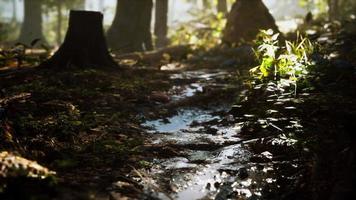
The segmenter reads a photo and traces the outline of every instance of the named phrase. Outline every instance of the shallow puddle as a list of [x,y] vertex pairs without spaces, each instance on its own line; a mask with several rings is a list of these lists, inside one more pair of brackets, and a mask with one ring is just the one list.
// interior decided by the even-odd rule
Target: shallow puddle
[[145,127],[149,127],[153,129],[154,130],[150,132],[167,133],[175,133],[189,128],[189,127],[193,122],[200,123],[219,118],[218,116],[212,116],[211,113],[212,111],[203,110],[194,108],[190,108],[192,109],[182,109],[178,111],[178,114],[172,117],[164,119],[159,119],[157,120],[147,121],[141,125]]

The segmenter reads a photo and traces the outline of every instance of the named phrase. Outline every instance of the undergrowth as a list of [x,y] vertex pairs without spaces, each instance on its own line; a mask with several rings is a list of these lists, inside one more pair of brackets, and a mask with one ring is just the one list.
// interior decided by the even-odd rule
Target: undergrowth
[[296,41],[290,41],[286,40],[284,41],[280,40],[279,33],[275,33],[270,29],[268,30],[261,30],[255,41],[256,46],[255,50],[255,54],[258,61],[259,65],[250,70],[251,74],[255,77],[266,80],[274,80],[284,85],[294,85],[295,91],[296,92],[298,83],[306,77],[313,63],[310,58],[316,49],[314,44],[308,39],[298,34]]
[[189,44],[194,46],[196,48],[205,49],[209,49],[214,47],[220,44],[226,22],[226,18],[222,12],[217,14],[209,12],[192,12],[191,15],[193,15],[195,19],[181,24],[172,32],[171,37],[172,44],[175,45]]

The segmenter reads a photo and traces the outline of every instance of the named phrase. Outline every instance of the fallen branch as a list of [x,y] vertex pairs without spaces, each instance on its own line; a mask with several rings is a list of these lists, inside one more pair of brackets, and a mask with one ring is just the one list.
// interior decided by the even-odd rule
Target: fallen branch
[[126,60],[134,60],[134,61],[146,63],[150,65],[155,66],[160,65],[162,61],[168,61],[184,59],[191,51],[191,46],[189,45],[181,45],[179,46],[173,46],[161,49],[155,51],[145,52],[137,52],[125,54],[118,55],[114,58],[119,61]]

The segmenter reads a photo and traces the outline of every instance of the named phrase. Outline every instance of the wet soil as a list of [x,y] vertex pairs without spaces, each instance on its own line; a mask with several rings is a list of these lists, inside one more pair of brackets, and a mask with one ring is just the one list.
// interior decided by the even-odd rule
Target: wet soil
[[[235,79],[239,78],[236,72],[226,69],[213,70],[209,69],[201,69],[193,71],[185,71],[171,74],[170,79],[174,84],[167,93],[171,99],[170,103],[156,105],[153,110],[165,110],[164,112],[153,114],[149,112],[144,113],[142,124],[149,138],[148,147],[158,152],[155,157],[147,159],[149,166],[144,169],[138,169],[132,174],[127,176],[140,182],[143,188],[144,193],[152,198],[165,199],[214,199],[243,198],[265,199],[267,195],[278,196],[278,191],[284,181],[281,174],[277,174],[276,170],[282,168],[288,173],[295,173],[293,180],[297,179],[298,172],[303,162],[296,156],[289,158],[279,157],[279,148],[288,151],[297,141],[285,135],[300,130],[301,126],[297,117],[288,117],[273,109],[274,105],[280,107],[287,112],[293,112],[296,108],[291,105],[293,101],[298,102],[291,93],[282,93],[276,85],[268,85],[268,90],[271,94],[268,100],[271,104],[269,109],[257,109],[260,113],[248,113],[254,110],[250,107],[241,103],[250,95],[241,81],[232,81],[231,76]],[[113,187],[113,193],[122,191],[122,180]],[[263,92],[267,88],[257,85],[255,91]],[[225,92],[229,98],[221,98]]]

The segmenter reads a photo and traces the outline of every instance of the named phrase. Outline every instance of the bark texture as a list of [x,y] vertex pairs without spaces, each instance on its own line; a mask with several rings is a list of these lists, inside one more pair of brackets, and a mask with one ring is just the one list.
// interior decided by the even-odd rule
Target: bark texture
[[226,15],[228,12],[227,0],[218,0],[217,3],[217,9],[218,13],[222,13]]
[[117,4],[116,13],[114,20],[112,25],[108,31],[107,36],[109,45],[113,50],[121,53],[125,53],[139,51],[145,51],[153,49],[152,36],[150,28],[152,15],[152,10],[153,4],[152,0],[118,0]]
[[329,9],[328,7],[329,20],[334,21],[332,20],[337,20],[339,17],[339,2],[340,4],[339,0],[328,0],[328,5]]
[[19,38],[18,37],[18,42],[20,42],[28,45],[33,41],[36,39],[41,39],[43,44],[45,41],[45,39],[43,35],[42,24],[42,17],[41,0],[24,0],[24,18]]
[[71,11],[70,14],[69,25],[68,30],[63,43],[57,52],[47,61],[42,64],[43,67],[66,68],[73,66],[82,67],[113,67],[117,66],[107,49],[106,43],[103,30],[103,16],[100,12],[84,11]]
[[231,44],[242,42],[249,42],[255,39],[260,29],[272,29],[276,32],[279,32],[278,28],[273,17],[269,12],[267,8],[261,0],[239,0],[234,3],[232,8],[229,14],[227,24],[224,31],[223,41],[226,43]]
[[155,31],[156,40],[155,42],[156,48],[160,48],[164,47],[168,45],[168,41],[167,34],[168,28],[167,24],[168,20],[168,0],[156,0],[155,13],[155,26],[154,33]]

